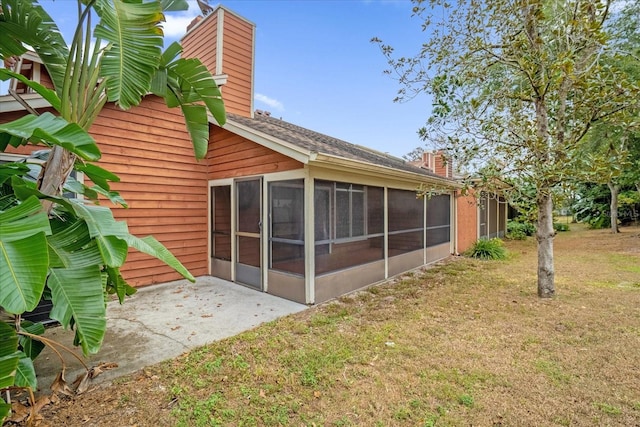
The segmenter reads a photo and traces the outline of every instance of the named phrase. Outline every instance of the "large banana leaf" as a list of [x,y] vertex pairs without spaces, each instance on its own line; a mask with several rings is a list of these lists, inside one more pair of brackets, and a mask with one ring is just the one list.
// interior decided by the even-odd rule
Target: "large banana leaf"
[[7,312],[16,314],[33,310],[40,300],[47,274],[48,262],[48,253],[46,239],[46,234],[51,234],[48,219],[37,198],[31,197],[21,204],[13,207],[4,212],[0,213],[0,275],[0,304]]
[[57,26],[43,8],[34,1],[28,0],[2,0],[0,4],[3,12],[0,22],[0,57],[5,57],[23,54],[26,50],[25,43],[35,50],[43,62],[57,90],[61,89],[63,85],[65,70],[69,54],[68,48]]
[[126,236],[121,236],[128,244],[130,246],[142,252],[150,255],[162,261],[182,275],[183,277],[192,282],[196,282],[193,276],[177,259],[169,250],[152,236],[147,236],[143,238],[139,238],[128,233]]
[[86,223],[81,220],[69,221],[57,221],[53,222],[54,230],[53,234],[47,238],[49,250],[49,263],[50,267],[83,267],[103,264],[102,257],[100,252],[96,243],[91,241]]
[[97,352],[103,340],[106,328],[106,311],[101,273],[98,265],[75,268],[52,268],[47,282],[52,294],[53,308],[50,315],[52,319],[58,320],[64,328],[75,327],[75,342],[80,344],[85,355]]
[[151,80],[157,69],[163,43],[163,34],[161,24],[164,19],[160,2],[149,2],[114,0],[96,0],[96,10],[101,19],[94,32],[96,38],[109,42],[102,59],[101,76],[107,80],[107,93],[109,101],[115,102],[124,109],[138,104],[143,96],[149,92]]
[[[117,258],[111,258],[112,265],[108,263],[109,257],[126,256],[127,245],[120,246],[117,240],[124,241],[129,246],[160,260],[175,270],[188,280],[195,281],[195,279],[191,274],[170,251],[152,236],[141,238],[132,235],[128,232],[128,228],[124,222],[115,220],[110,209],[100,206],[72,203],[73,208],[77,216],[86,222],[91,237],[99,240],[99,244],[104,263],[111,267],[117,267]],[[102,239],[107,236],[112,236],[118,239]],[[100,245],[107,245],[104,249]]]
[[32,359],[22,352],[21,352],[17,368],[14,382],[15,386],[22,387],[31,387],[31,389],[36,390],[37,388],[37,382],[35,368]]
[[174,42],[166,49],[161,58],[160,67],[153,80],[151,88],[153,93],[164,98],[170,108],[180,106],[184,115],[187,128],[191,138],[196,158],[201,159],[205,157],[208,147],[209,134],[207,109],[219,124],[223,125],[226,121],[226,115],[221,93],[208,69],[203,65],[199,59],[183,59],[177,58],[182,50],[181,46]]
[[86,160],[94,161],[99,159],[101,155],[95,140],[88,133],[75,123],[70,123],[60,117],[55,116],[48,111],[38,116],[29,114],[11,122],[0,124],[0,151],[4,151],[8,145],[16,146],[25,145],[30,141],[34,143],[42,142],[48,145],[58,145]]
[[185,0],[161,0],[162,10],[165,11],[183,11],[188,10],[189,5],[187,1]]
[[184,104],[180,106],[185,118],[186,126],[191,138],[195,156],[198,159],[203,159],[206,155],[208,150],[209,136],[209,127],[206,108],[201,105],[192,105]]
[[[0,389],[12,386],[13,385],[17,367],[19,362],[20,354],[18,350],[18,337],[15,330],[8,324],[4,322],[0,322]],[[0,421],[2,418],[2,411],[0,407]]]

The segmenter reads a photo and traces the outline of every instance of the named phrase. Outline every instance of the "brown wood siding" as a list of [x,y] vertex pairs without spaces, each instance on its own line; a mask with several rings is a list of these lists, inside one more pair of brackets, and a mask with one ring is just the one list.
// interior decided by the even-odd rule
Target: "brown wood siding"
[[251,24],[223,8],[222,24],[218,23],[218,12],[210,15],[182,39],[183,57],[198,58],[207,66],[211,73],[216,74],[217,33],[219,25],[222,25],[222,61],[221,67],[222,73],[228,75],[228,81],[221,89],[227,111],[249,117],[251,116],[253,89],[253,42],[254,28]]
[[224,15],[222,72],[229,75],[227,84],[222,89],[227,111],[249,117],[251,117],[253,74],[253,25],[225,11]]
[[[144,99],[140,106],[125,112],[111,104],[107,105],[90,130],[102,150],[101,166],[117,174],[122,181],[112,184],[112,189],[119,192],[129,205],[129,210],[117,207],[112,210],[117,220],[126,220],[132,234],[142,237],[151,234],[166,246],[195,276],[207,274],[207,167],[205,162],[195,160],[191,143],[185,128],[184,120],[179,110],[167,108],[159,98],[150,96]],[[132,286],[141,286],[182,278],[177,273],[152,257],[132,250],[122,271],[125,278]]]
[[198,58],[209,70],[212,74],[216,74],[216,59],[217,45],[216,43],[218,22],[215,16],[209,16],[205,21],[201,22],[199,26],[185,35],[181,42],[183,48],[183,52],[182,56],[186,58]]
[[298,169],[302,168],[303,164],[286,156],[259,145],[219,127],[212,126],[208,157],[208,173],[209,179],[219,179],[254,175]]

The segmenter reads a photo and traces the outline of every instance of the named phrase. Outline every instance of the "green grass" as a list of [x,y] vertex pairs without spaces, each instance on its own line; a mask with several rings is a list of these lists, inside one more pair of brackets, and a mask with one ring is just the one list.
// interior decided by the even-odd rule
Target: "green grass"
[[[326,303],[201,348],[173,360],[145,370],[147,374],[77,398],[79,418],[74,420],[59,406],[50,425],[81,425],[87,415],[107,426],[119,425],[126,410],[126,422],[140,426],[335,426],[584,425],[636,425],[640,420],[640,392],[634,379],[637,375],[637,356],[640,352],[640,287],[594,286],[594,282],[639,283],[636,234],[612,235],[603,231],[587,230],[578,223],[570,232],[556,235],[557,298],[542,300],[536,296],[536,249],[534,239],[505,242],[511,255],[502,262],[488,262],[462,257]],[[104,406],[114,396],[127,396]],[[92,405],[79,399],[96,399]]]

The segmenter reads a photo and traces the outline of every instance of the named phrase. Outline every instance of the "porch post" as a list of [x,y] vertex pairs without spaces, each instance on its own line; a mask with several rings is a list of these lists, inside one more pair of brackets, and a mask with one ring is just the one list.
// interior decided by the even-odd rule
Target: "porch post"
[[304,197],[305,201],[304,206],[305,239],[304,243],[305,261],[305,299],[307,304],[315,304],[315,218],[314,195],[314,180],[307,171],[304,181]]

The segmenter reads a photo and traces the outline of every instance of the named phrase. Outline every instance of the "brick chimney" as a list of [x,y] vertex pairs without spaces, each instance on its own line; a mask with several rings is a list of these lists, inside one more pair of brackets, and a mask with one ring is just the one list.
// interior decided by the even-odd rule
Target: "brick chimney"
[[453,165],[451,160],[447,159],[443,151],[440,150],[432,154],[434,156],[435,160],[434,168],[434,172],[438,175],[449,178],[453,178]]
[[421,167],[435,173],[435,157],[434,153],[430,152],[423,152],[422,155],[422,165]]
[[221,88],[226,111],[247,117],[252,117],[253,109],[255,24],[221,5],[208,9],[206,16],[198,16],[187,26],[187,32],[181,41],[183,48],[182,56],[186,58],[199,58],[214,76],[227,76],[227,82]]

